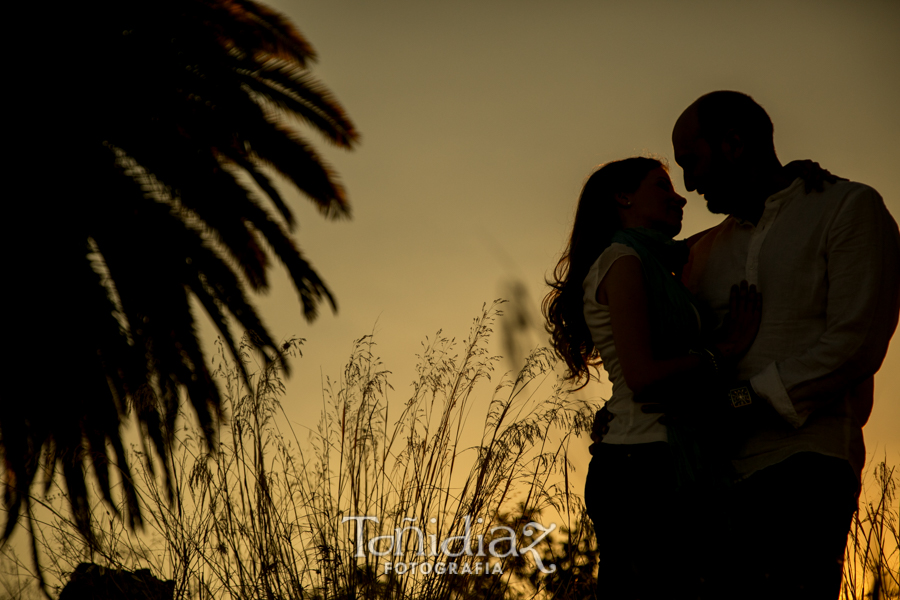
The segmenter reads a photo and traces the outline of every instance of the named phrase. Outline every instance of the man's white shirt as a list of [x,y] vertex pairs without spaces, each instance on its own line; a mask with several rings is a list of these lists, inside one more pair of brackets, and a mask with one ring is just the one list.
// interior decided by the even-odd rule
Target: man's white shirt
[[873,376],[882,363],[900,311],[900,233],[877,191],[862,184],[847,181],[825,186],[824,192],[805,193],[803,180],[797,179],[787,188],[769,197],[757,226],[730,216],[704,236],[691,248],[691,258],[683,273],[686,286],[723,318],[727,312],[731,285],[745,279],[762,293],[762,324],[754,343],[738,365],[738,379],[749,379],[755,391],[777,411],[745,443],[734,464],[744,477],[799,452],[811,451],[848,460],[859,476],[866,456],[861,431],[872,409]]

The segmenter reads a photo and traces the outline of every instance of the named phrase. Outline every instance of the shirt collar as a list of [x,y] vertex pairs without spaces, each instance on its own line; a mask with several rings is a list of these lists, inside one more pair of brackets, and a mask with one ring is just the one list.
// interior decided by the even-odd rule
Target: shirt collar
[[804,189],[805,183],[802,178],[797,177],[790,185],[767,198],[765,202],[766,207],[783,202],[788,199],[796,193],[800,192]]
[[[776,209],[787,201],[797,193],[804,190],[805,183],[803,179],[798,177],[788,186],[778,191],[767,198],[764,204],[764,212],[771,210]],[[754,225],[751,221],[745,220],[732,214],[732,218],[741,226],[746,227],[753,227]]]

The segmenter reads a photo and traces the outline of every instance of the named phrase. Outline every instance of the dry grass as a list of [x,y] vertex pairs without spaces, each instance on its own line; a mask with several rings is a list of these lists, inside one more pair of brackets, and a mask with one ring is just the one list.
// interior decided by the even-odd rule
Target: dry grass
[[897,487],[900,480],[900,472],[896,466],[888,466],[886,458],[870,469],[864,478],[859,510],[853,518],[844,561],[844,578],[840,600],[886,600],[900,597],[900,510],[898,506]]
[[[206,453],[199,430],[187,425],[178,432],[179,448],[173,455],[174,499],[171,503],[151,471],[137,468],[149,528],[142,533],[129,532],[98,503],[93,514],[100,537],[99,548],[84,547],[65,513],[54,510],[63,493],[41,500],[47,512],[37,532],[45,572],[59,583],[83,560],[124,569],[148,568],[160,578],[176,580],[175,598],[443,598],[541,594],[546,577],[533,575],[535,562],[552,552],[550,540],[519,557],[510,546],[529,544],[527,523],[545,511],[573,530],[582,513],[580,494],[573,493],[567,449],[572,438],[590,427],[594,407],[574,397],[556,381],[554,356],[546,349],[535,350],[518,376],[491,382],[498,357],[488,355],[487,342],[499,310],[496,302],[474,320],[468,339],[461,343],[440,335],[424,343],[411,396],[398,408],[388,402],[388,374],[375,355],[372,337],[361,337],[339,379],[326,381],[321,418],[308,439],[301,442],[280,409],[284,388],[278,364],[257,364],[248,389],[238,370],[220,349],[217,370],[231,415],[217,454]],[[500,558],[470,556],[418,555],[417,537],[410,526],[422,528],[426,543],[464,535],[468,524],[471,539],[494,545]],[[358,552],[353,523],[344,520],[356,516],[378,517],[365,523],[364,541],[401,532],[388,557]],[[406,574],[385,573],[384,563],[429,563]],[[475,574],[485,560],[503,569],[505,574]],[[253,350],[246,342],[241,346],[242,360],[254,369]],[[27,574],[26,562],[8,556],[7,563]],[[286,341],[285,350],[296,355],[301,340]],[[480,443],[469,442],[473,426],[481,429]],[[509,531],[515,532],[516,544],[497,539]],[[445,548],[450,555],[462,549],[461,539]],[[459,574],[438,575],[438,562]],[[383,551],[390,538],[382,537],[374,549]],[[133,450],[138,465],[144,464],[140,451]],[[480,411],[479,420],[469,424],[468,417]],[[11,588],[10,597],[22,597],[23,592]]]
[[[249,386],[221,347],[215,368],[231,415],[215,454],[208,453],[198,428],[181,423],[178,452],[173,453],[173,501],[146,466],[136,470],[149,525],[144,532],[131,532],[98,501],[92,513],[100,545],[86,547],[67,512],[64,492],[56,486],[48,495],[35,497],[41,563],[56,591],[81,561],[122,569],[149,568],[158,578],[175,580],[175,599],[510,598],[592,598],[596,563],[591,526],[585,527],[580,491],[584,474],[572,478],[567,449],[573,437],[589,428],[595,407],[575,398],[555,375],[556,360],[546,348],[534,351],[517,377],[497,376],[486,344],[499,311],[497,303],[483,309],[463,343],[439,335],[424,342],[411,394],[399,405],[388,400],[394,393],[370,335],[359,339],[339,378],[326,381],[319,423],[301,440],[281,410],[285,390],[279,364],[257,362],[250,343],[241,344],[241,359],[253,373]],[[869,471],[848,543],[841,600],[898,598],[898,471],[884,460]],[[9,546],[0,560],[0,598],[37,598],[32,557],[18,557]],[[465,533],[468,522],[474,547],[494,548],[496,557],[447,556],[465,549],[461,539],[432,554],[431,545]],[[358,553],[355,524],[346,517],[378,517],[364,523],[365,552]],[[428,563],[407,573],[385,572],[384,563]],[[476,562],[502,568],[502,574],[478,575]],[[284,342],[286,354],[298,356],[302,339]],[[457,569],[457,575],[437,574],[438,563]],[[367,549],[370,541],[377,552],[392,546],[390,555],[378,556]],[[141,451],[132,449],[134,465],[145,465]],[[415,526],[421,528],[424,556],[420,556]],[[556,565],[554,573],[541,572],[537,564]],[[560,526],[544,538],[540,526]],[[512,551],[536,543],[532,551]]]

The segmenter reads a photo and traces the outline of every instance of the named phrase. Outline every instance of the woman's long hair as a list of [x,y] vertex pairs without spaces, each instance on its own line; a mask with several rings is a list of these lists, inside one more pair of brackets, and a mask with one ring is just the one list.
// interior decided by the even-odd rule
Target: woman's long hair
[[583,282],[590,268],[603,251],[610,245],[613,234],[622,227],[618,214],[615,198],[617,194],[635,192],[649,173],[655,169],[664,166],[659,160],[645,157],[633,157],[604,164],[590,176],[584,186],[579,199],[570,241],[555,269],[552,280],[546,281],[552,288],[543,301],[542,308],[546,321],[546,329],[551,335],[551,342],[556,352],[565,362],[568,368],[567,378],[585,386],[590,380],[589,368],[600,363],[583,311]]

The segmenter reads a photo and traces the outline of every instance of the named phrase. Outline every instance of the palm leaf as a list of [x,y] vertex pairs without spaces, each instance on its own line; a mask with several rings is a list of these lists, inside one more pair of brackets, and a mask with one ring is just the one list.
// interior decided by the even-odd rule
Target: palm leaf
[[[42,468],[48,482],[59,471],[64,479],[74,520],[85,539],[93,543],[88,480],[93,479],[102,498],[115,510],[114,479],[119,481],[130,525],[142,522],[120,429],[128,419],[137,420],[144,449],[149,442],[165,469],[166,484],[171,492],[169,455],[182,396],[203,429],[211,452],[222,413],[221,399],[197,337],[191,298],[196,298],[235,356],[234,324],[250,331],[269,360],[281,360],[280,350],[263,325],[245,290],[266,290],[272,256],[289,272],[306,317],[312,320],[322,300],[334,305],[333,295],[288,234],[295,218],[270,178],[273,172],[283,176],[329,217],[349,214],[345,191],[309,143],[284,124],[290,118],[340,147],[352,148],[359,136],[343,109],[307,69],[316,56],[306,39],[280,14],[249,0],[163,0],[151,3],[102,2],[70,9],[65,30],[45,43],[60,60],[58,72],[34,67],[27,92],[46,104],[53,131],[29,141],[30,156],[40,157],[21,178],[34,182],[30,196],[14,201],[7,216],[21,235],[7,245],[7,255],[17,257],[9,272],[16,375],[0,399],[0,447],[5,465],[3,544],[8,540],[20,517],[31,518],[30,488]],[[274,214],[242,182],[246,174],[274,207]]]

